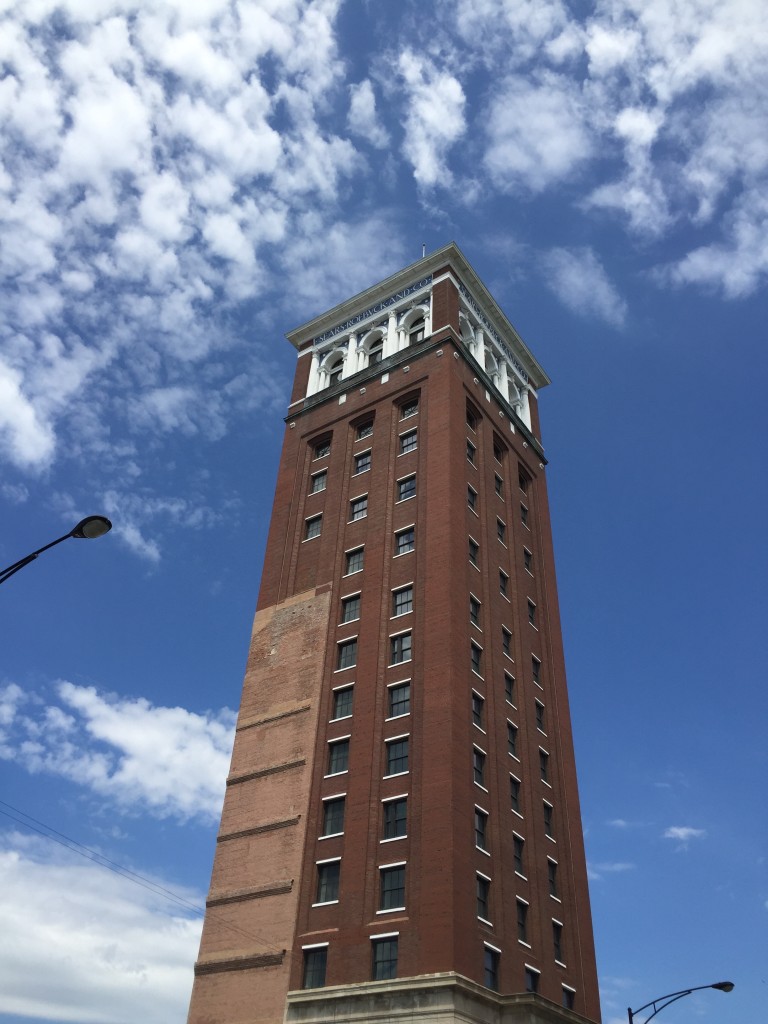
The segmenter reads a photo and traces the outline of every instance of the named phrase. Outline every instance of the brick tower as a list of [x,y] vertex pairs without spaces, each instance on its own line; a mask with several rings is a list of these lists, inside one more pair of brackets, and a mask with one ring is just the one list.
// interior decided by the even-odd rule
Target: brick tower
[[429,1024],[599,1021],[599,1002],[537,401],[548,378],[456,246],[451,243],[289,334],[298,355],[259,597],[191,1004],[189,1024],[262,1024],[369,1021]]

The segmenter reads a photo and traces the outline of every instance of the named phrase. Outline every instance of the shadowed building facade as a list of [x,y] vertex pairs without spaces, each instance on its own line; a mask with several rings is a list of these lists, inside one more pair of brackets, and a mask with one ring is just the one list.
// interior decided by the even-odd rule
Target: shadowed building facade
[[597,981],[537,401],[548,378],[456,246],[451,243],[289,334],[298,353],[260,591],[189,1016],[190,1024],[277,1024],[281,1022],[519,1022],[600,1020]]

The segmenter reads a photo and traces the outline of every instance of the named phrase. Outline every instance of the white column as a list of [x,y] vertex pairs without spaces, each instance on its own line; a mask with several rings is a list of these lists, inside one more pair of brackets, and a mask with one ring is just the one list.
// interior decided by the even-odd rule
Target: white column
[[474,334],[474,342],[470,347],[473,355],[479,364],[484,368],[484,335],[481,327],[476,327]]
[[519,414],[524,423],[530,428],[531,426],[530,408],[529,401],[529,390],[527,386],[523,386],[520,390],[521,394],[521,407]]
[[307,390],[307,396],[314,394],[319,390],[319,365],[320,361],[317,351],[313,351],[311,358],[311,365],[309,375]]
[[497,384],[499,390],[505,399],[509,400],[509,389],[507,367],[506,363],[502,357],[498,362],[499,370]]
[[430,291],[429,299],[427,303],[427,308],[424,317],[425,322],[424,333],[425,339],[430,336],[432,332],[431,328],[432,310],[432,295]]
[[347,350],[344,362],[344,367],[342,373],[342,378],[349,377],[357,371],[357,334],[353,332],[349,337],[347,345]]
[[384,340],[382,358],[384,359],[393,354],[398,350],[397,335],[397,313],[393,310],[389,312],[387,331]]

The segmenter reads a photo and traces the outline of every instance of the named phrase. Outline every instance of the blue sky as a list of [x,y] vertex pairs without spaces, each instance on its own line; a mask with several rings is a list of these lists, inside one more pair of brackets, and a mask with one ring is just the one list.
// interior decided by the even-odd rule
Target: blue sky
[[[96,542],[69,540],[5,583],[0,594],[0,851],[4,882],[0,936],[0,1020],[172,1024],[185,1016],[205,899],[294,363],[284,332],[450,240],[456,240],[554,382],[540,396],[605,1023],[665,992],[731,977],[734,993],[703,992],[665,1011],[665,1021],[742,1024],[764,1013],[768,883],[765,872],[766,336],[768,253],[768,10],[757,0],[433,0],[371,3],[335,0],[7,0],[0,15],[0,263],[3,275],[0,354],[0,564],[9,564],[96,512],[111,516],[115,530]],[[141,877],[141,886],[42,837],[52,829]]]

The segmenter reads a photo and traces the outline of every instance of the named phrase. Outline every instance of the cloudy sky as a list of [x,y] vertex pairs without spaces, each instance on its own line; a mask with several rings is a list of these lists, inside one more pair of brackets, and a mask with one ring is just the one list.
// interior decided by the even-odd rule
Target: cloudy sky
[[113,534],[96,542],[67,541],[6,583],[0,596],[0,819],[0,1021],[180,1024],[185,1017],[263,550],[294,357],[283,332],[452,239],[456,240],[554,381],[541,397],[605,1023],[664,992],[732,977],[734,993],[704,992],[666,1011],[665,1021],[743,1024],[764,1012],[768,882],[765,875],[766,363],[768,248],[768,7],[759,0],[1,0],[0,5],[0,510],[0,565],[9,564],[97,511],[114,519]]

